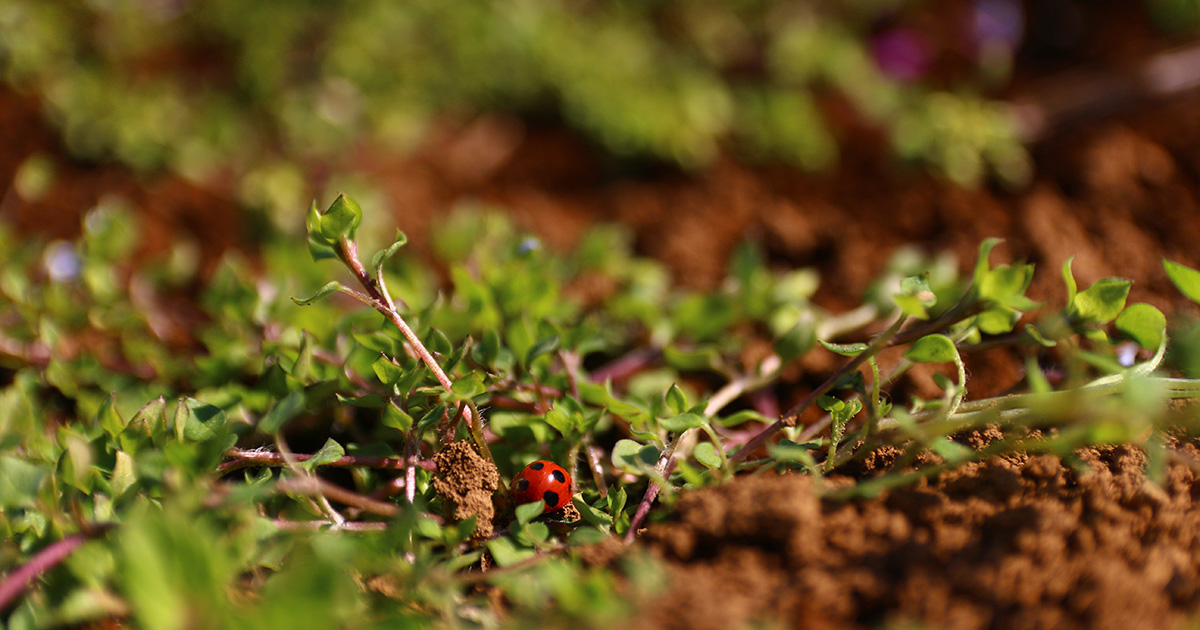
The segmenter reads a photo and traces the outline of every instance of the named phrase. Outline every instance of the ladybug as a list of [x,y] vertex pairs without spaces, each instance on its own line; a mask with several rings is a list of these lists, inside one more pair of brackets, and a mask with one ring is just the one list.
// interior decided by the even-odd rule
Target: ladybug
[[518,505],[536,502],[540,498],[545,504],[544,513],[558,510],[565,506],[571,497],[571,477],[564,468],[550,461],[538,460],[530,464],[514,477],[513,486],[514,497]]

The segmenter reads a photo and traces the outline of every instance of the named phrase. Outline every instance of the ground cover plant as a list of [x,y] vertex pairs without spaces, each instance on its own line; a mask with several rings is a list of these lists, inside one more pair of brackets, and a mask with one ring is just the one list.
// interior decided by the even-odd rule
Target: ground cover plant
[[[1151,483],[1164,483],[1171,463],[1194,466],[1192,415],[1172,413],[1171,400],[1194,398],[1199,382],[1164,374],[1195,371],[1189,323],[1177,323],[1168,367],[1168,319],[1152,305],[1126,302],[1131,280],[1110,277],[1078,288],[1069,261],[1060,271],[1068,299],[1058,308],[1040,305],[1025,294],[1035,271],[1029,263],[992,263],[997,240],[984,241],[969,275],[922,257],[898,257],[859,310],[827,313],[809,301],[819,279],[807,270],[772,270],[751,241],[735,253],[725,285],[704,293],[670,290],[659,264],[631,255],[619,229],[597,229],[567,257],[548,250],[496,214],[459,214],[434,237],[448,288],[404,253],[404,234],[363,262],[356,238],[363,210],[342,196],[321,212],[314,202],[307,216],[308,246],[284,238],[268,247],[261,275],[231,257],[204,293],[205,324],[194,333],[199,352],[183,355],[161,342],[163,296],[195,271],[184,263],[146,271],[122,265],[134,236],[117,206],[89,214],[79,243],[6,243],[15,253],[3,277],[6,387],[3,392],[5,577],[0,590],[11,628],[105,621],[149,627],[307,625],[606,625],[645,618],[644,608],[667,587],[663,565],[641,547],[617,551],[670,505],[687,489],[721,488],[738,474],[812,478],[815,496],[838,502],[879,495],[968,465],[1021,454],[1055,454],[1087,475],[1091,446],[1135,445]],[[575,480],[569,507],[544,514],[543,502],[514,506],[507,481],[533,459],[559,462]],[[1024,356],[1026,377],[1006,395],[970,400],[964,356],[1000,344]],[[844,360],[782,414],[772,386],[812,353],[833,353]],[[941,395],[927,400],[891,387],[901,374],[925,363],[948,368],[932,374]],[[1163,271],[1191,300],[1200,297],[1200,272],[1164,259]],[[798,558],[822,553],[812,540],[777,543]],[[845,472],[882,453],[892,461],[865,475]],[[772,497],[752,527],[772,521]]]

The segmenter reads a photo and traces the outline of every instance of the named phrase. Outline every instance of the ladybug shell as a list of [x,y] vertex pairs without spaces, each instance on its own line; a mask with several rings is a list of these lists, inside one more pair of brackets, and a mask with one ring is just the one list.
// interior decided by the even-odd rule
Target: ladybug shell
[[567,471],[555,463],[544,460],[538,460],[530,464],[513,478],[513,491],[516,504],[521,505],[542,500],[545,504],[544,513],[555,511],[566,505],[571,496],[571,479]]

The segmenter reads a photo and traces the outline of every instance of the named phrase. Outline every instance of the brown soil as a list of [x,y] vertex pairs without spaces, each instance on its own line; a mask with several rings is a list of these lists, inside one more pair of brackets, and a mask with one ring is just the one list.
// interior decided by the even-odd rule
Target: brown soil
[[914,621],[945,628],[1174,628],[1200,605],[1200,485],[1195,472],[1183,466],[1171,467],[1162,486],[1146,481],[1142,453],[1126,445],[1082,452],[1089,471],[1080,475],[1053,456],[1012,456],[962,468],[873,501],[819,503],[807,477],[761,477],[689,494],[675,506],[674,523],[651,530],[647,544],[669,562],[673,579],[668,594],[646,610],[644,628],[730,628],[770,620],[805,628],[869,628]]
[[438,469],[433,484],[435,491],[444,498],[447,504],[447,516],[455,521],[462,521],[472,518],[476,518],[475,538],[484,539],[492,535],[495,512],[492,499],[499,486],[500,476],[495,464],[481,457],[467,441],[457,441],[446,445],[433,457]]

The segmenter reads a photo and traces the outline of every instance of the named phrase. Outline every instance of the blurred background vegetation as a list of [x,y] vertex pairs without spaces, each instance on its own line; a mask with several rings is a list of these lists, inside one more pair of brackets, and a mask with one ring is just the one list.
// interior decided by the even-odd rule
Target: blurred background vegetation
[[[169,169],[197,181],[233,174],[241,201],[255,205],[295,201],[312,161],[330,162],[363,143],[401,153],[418,146],[432,121],[446,117],[469,118],[490,112],[514,112],[522,121],[564,123],[613,155],[702,168],[725,151],[749,160],[781,161],[816,171],[836,165],[843,143],[862,139],[854,130],[868,127],[898,158],[923,165],[959,184],[976,184],[991,176],[1011,185],[1027,181],[1031,166],[1000,96],[1025,33],[1026,9],[1017,0],[820,2],[749,0],[725,3],[504,0],[486,3],[440,2],[241,0],[2,0],[0,4],[0,68],[7,83],[38,97],[61,128],[70,152],[85,160],[115,157],[141,170]],[[1147,7],[1161,23],[1184,29],[1200,20],[1200,4],[1191,0],[1149,0]]]

